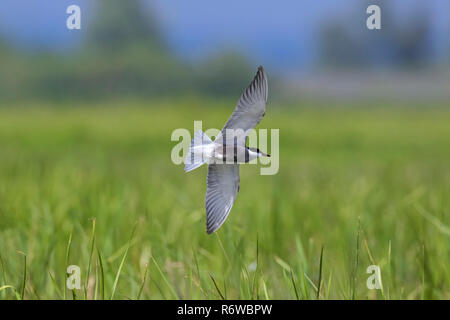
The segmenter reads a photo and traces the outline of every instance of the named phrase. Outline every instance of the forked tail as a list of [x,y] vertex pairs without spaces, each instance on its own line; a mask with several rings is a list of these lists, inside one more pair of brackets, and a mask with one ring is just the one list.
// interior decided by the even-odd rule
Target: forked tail
[[199,130],[194,133],[194,138],[192,139],[191,144],[189,148],[188,153],[185,159],[185,172],[189,172],[199,167],[207,161],[207,155],[205,154],[209,149],[210,146],[213,142],[205,133]]

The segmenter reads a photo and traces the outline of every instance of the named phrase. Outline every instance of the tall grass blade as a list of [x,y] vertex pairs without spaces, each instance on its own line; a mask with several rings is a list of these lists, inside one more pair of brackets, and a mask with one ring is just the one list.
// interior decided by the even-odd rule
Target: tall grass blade
[[110,300],[113,300],[114,298],[115,293],[118,281],[120,277],[121,272],[126,258],[131,244],[132,238],[133,240],[134,233],[136,229],[137,223],[136,223],[133,229],[124,254],[123,256],[120,264],[114,281],[111,295]]
[[222,251],[226,259],[229,266],[231,265],[231,262],[229,257],[227,253],[217,232],[215,234],[217,239],[218,239],[219,244]]
[[51,279],[53,285],[60,299],[63,296],[53,276],[50,271],[49,274],[49,275]]
[[98,270],[99,266],[98,265],[98,261],[96,262],[95,273],[95,281],[94,296],[94,300],[97,300],[98,296],[99,279]]
[[21,300],[24,300],[25,292],[26,283],[27,275],[27,262],[26,255],[24,252],[20,252],[20,251],[18,252],[24,256],[24,261],[23,274],[21,290],[20,297]]
[[164,281],[170,290],[173,296],[177,299],[179,299],[179,297],[178,295],[167,279],[154,258],[155,257],[151,257],[151,258],[153,261],[158,270]]
[[4,285],[0,287],[0,292],[2,292],[4,290],[9,289],[7,288],[15,290],[15,288],[13,286],[9,285]]
[[84,288],[84,299],[87,300],[87,293],[89,282],[90,273],[92,257],[94,248],[95,238],[95,234],[96,220],[94,217],[92,225],[91,237],[89,254],[87,271],[86,276]]
[[389,284],[387,287],[387,299],[390,300],[390,288],[392,285],[392,273],[391,256],[391,240],[389,240],[388,245],[388,262],[389,280]]
[[330,294],[331,285],[332,277],[332,272],[331,270],[329,277],[327,288],[327,293],[326,298],[328,301]]
[[316,295],[316,299],[319,299],[320,295],[321,284],[322,280],[322,276],[323,258],[323,254],[324,248],[322,245],[320,258],[319,271],[319,276],[317,293]]
[[297,288],[295,282],[292,268],[290,271],[291,279],[294,290],[296,297],[297,300],[301,299],[299,297],[299,296]]
[[266,300],[270,300],[266,284],[263,278],[262,280],[263,286],[263,290],[265,297]]
[[[65,268],[69,267],[68,266],[70,254],[71,245],[72,241],[72,231],[69,236],[69,237],[66,249],[65,262]],[[66,299],[67,281],[69,275],[67,273],[67,269],[65,269],[64,272],[65,276],[64,287],[63,297],[65,301]],[[73,290],[75,290],[74,288]]]
[[448,236],[450,236],[450,227],[449,227],[443,223],[437,218],[430,213],[426,211],[423,207],[417,204],[416,203],[415,207],[418,212],[427,220],[433,225],[442,233]]
[[223,301],[224,299],[225,301],[225,298],[221,291],[220,290],[215,280],[211,274],[209,274],[210,278],[211,278],[216,289]]
[[356,290],[357,274],[359,258],[359,252],[360,232],[360,218],[358,218],[358,227],[357,231],[356,248],[355,263],[352,280],[352,291],[351,296],[352,300],[355,300],[356,298]]
[[[5,268],[3,259],[1,253],[0,254],[0,264],[2,271],[1,273],[3,281],[3,285],[7,287],[8,287],[7,285],[7,281]],[[1,289],[0,291],[1,293]]]
[[307,277],[305,272],[302,272],[302,278],[303,288],[304,294],[306,299],[308,300],[310,299],[309,290],[307,284],[307,279],[306,279]]
[[140,300],[141,295],[146,281],[147,275],[149,264],[150,263],[146,263],[145,267],[145,271],[142,283],[136,299],[139,300]]
[[[377,265],[373,257],[367,242],[367,240],[365,236],[363,236],[363,242],[369,258],[371,265]],[[381,294],[384,300],[384,294],[383,284],[382,281],[381,274],[379,274],[378,280],[380,284],[381,288]]]
[[105,288],[104,281],[104,273],[103,262],[99,249],[97,249],[97,255],[99,263],[100,271],[100,280],[101,284],[100,289],[100,294],[101,300],[104,300],[105,298],[105,293],[104,286]]

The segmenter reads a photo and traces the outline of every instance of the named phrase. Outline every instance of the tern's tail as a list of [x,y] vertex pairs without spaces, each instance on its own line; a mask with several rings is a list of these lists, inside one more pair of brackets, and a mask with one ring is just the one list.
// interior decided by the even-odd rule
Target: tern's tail
[[185,159],[185,171],[188,172],[193,170],[205,163],[208,159],[208,151],[210,150],[211,144],[213,144],[212,140],[203,132],[199,130],[194,133],[194,138],[192,139],[190,147],[187,155]]

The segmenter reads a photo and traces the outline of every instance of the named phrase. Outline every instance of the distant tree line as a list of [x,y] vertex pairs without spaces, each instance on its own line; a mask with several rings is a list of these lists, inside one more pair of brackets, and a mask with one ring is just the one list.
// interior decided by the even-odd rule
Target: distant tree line
[[[338,68],[404,68],[418,68],[427,66],[435,59],[432,45],[431,18],[425,7],[420,7],[405,21],[395,21],[391,15],[392,9],[388,1],[378,1],[382,9],[382,30],[369,30],[365,28],[364,15],[360,15],[359,19],[330,19],[324,23],[319,34],[319,62],[323,67]],[[372,1],[365,1],[365,7],[362,5],[360,12],[365,12],[364,8],[369,5]]]
[[225,52],[199,65],[190,64],[176,59],[171,53],[158,26],[154,22],[150,12],[138,1],[109,0],[98,2],[97,15],[89,26],[89,33],[76,53],[67,54],[43,53],[33,53],[15,50],[0,43],[0,99],[31,98],[54,99],[99,99],[107,97],[153,97],[195,93],[217,96],[237,95],[245,85],[256,66],[250,66],[241,55],[230,52]]

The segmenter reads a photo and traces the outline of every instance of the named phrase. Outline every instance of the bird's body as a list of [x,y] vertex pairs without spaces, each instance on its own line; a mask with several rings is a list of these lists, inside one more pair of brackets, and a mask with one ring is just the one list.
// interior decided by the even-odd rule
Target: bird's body
[[217,142],[212,143],[196,147],[194,147],[194,152],[199,154],[205,159],[207,164],[222,163],[222,162],[232,164],[230,163],[242,164],[247,163],[261,156],[270,156],[256,149],[236,144],[231,145],[231,146]]
[[247,163],[261,156],[271,156],[255,148],[250,148],[245,145],[248,132],[257,125],[265,114],[268,87],[266,76],[262,67],[259,67],[256,76],[241,96],[233,113],[214,142],[202,131],[195,132],[185,163],[185,171],[189,172],[205,163],[208,163],[207,189],[205,200],[205,205],[207,217],[207,233],[209,234],[217,230],[226,219],[232,207],[239,190],[239,164]]

